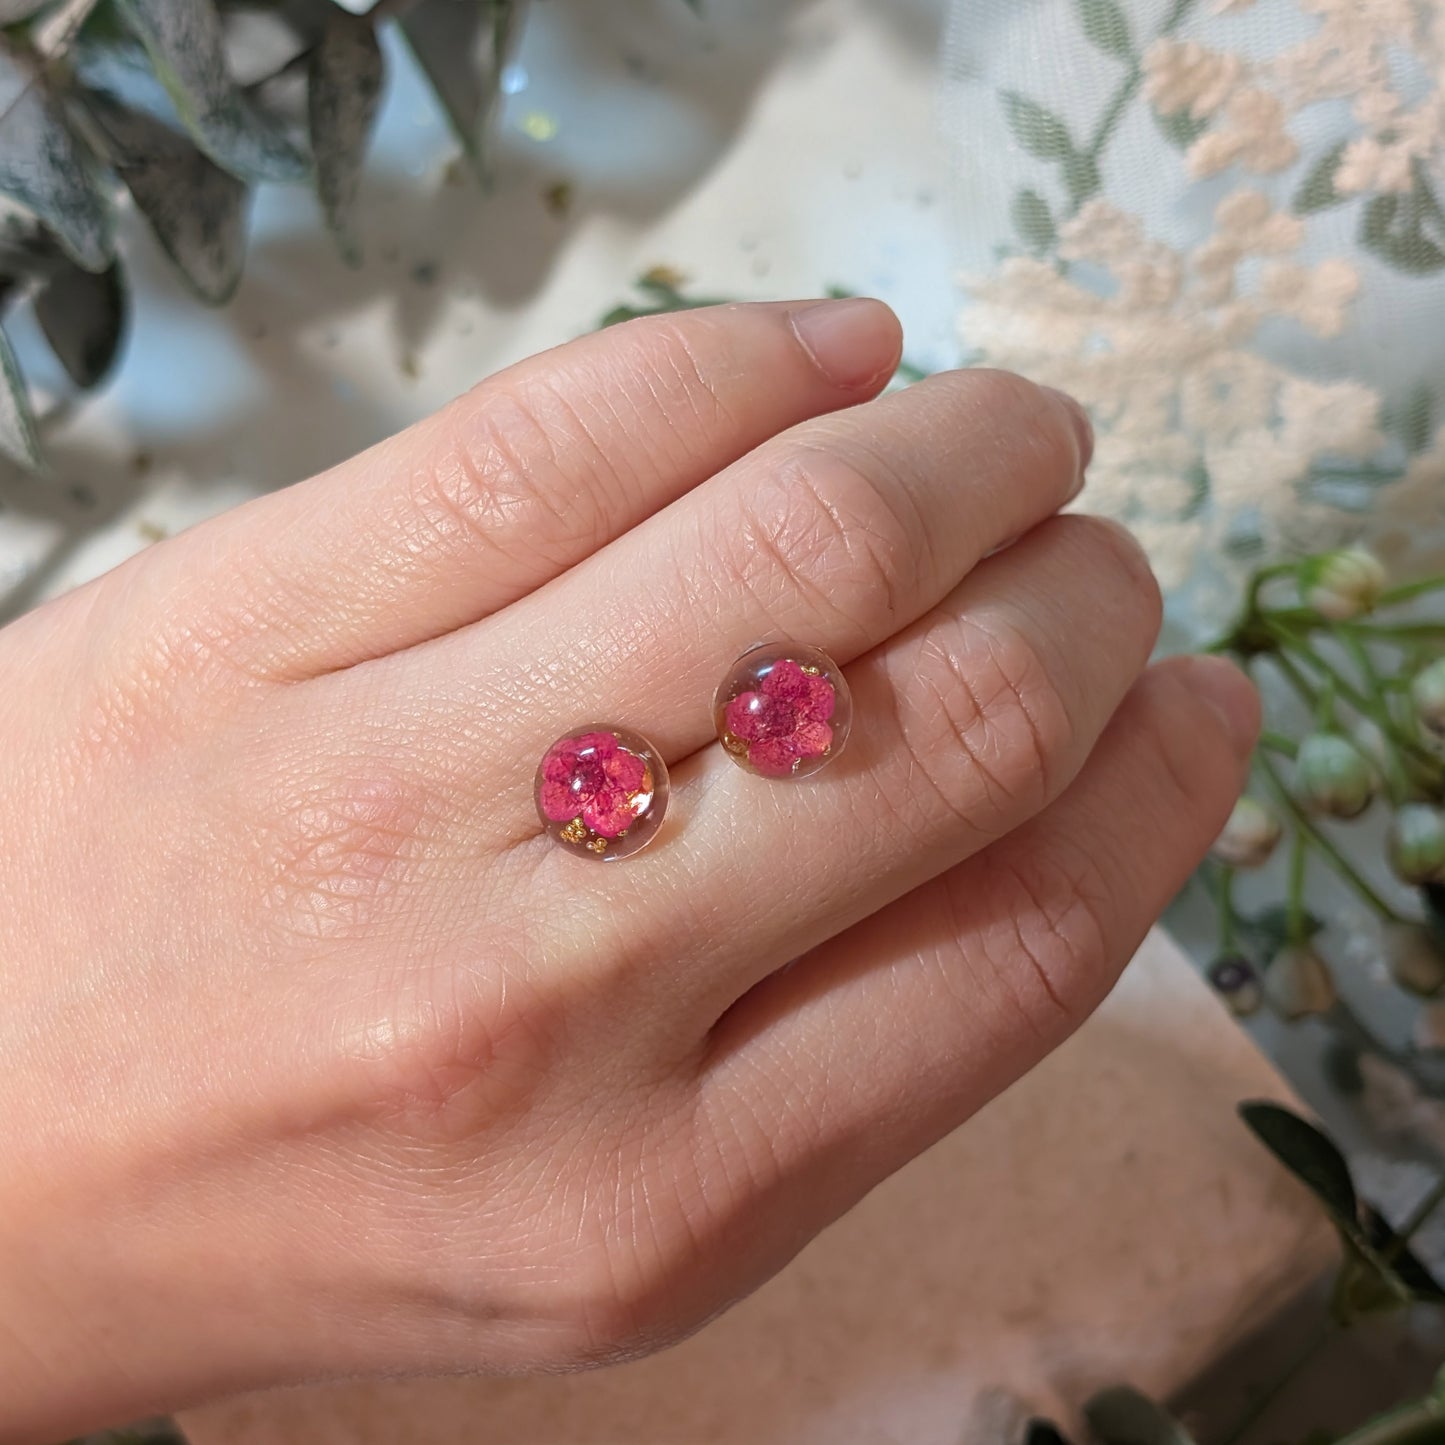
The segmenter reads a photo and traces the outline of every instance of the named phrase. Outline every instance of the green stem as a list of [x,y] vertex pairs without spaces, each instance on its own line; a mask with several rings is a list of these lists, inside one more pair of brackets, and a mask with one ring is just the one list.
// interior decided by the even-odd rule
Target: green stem
[[1309,842],[1307,835],[1297,828],[1292,835],[1286,901],[1286,932],[1289,943],[1296,945],[1302,945],[1308,942],[1308,928],[1304,898]]
[[1265,730],[1260,733],[1259,741],[1260,745],[1292,760],[1296,758],[1298,753],[1298,746],[1293,740],[1282,734],[1269,730]]
[[1413,1237],[1445,1199],[1445,1175],[1442,1175],[1407,1218],[1383,1257],[1386,1263],[1393,1263],[1400,1255]]
[[1237,915],[1234,896],[1235,870],[1231,867],[1221,867],[1218,895],[1216,900],[1219,924],[1219,951],[1222,956],[1233,955],[1237,950]]
[[1288,790],[1276,767],[1265,753],[1259,751],[1256,755],[1256,761],[1297,830],[1304,833],[1340,876],[1377,915],[1388,922],[1401,923],[1407,921],[1393,909],[1326,835],[1320,831],[1298,805]]
[[[1128,106],[1138,92],[1143,80],[1143,68],[1136,56],[1101,117],[1090,140],[1086,154],[1096,162],[1105,149]],[[1175,0],[1158,31],[1160,37],[1171,35],[1180,25],[1197,0]]]
[[1313,685],[1309,682],[1286,654],[1282,652],[1267,653],[1271,661],[1289,682],[1312,715],[1318,706],[1318,695]]
[[1376,608],[1389,607],[1414,599],[1445,587],[1445,573],[1440,573],[1386,590],[1376,601]]
[[1445,622],[1418,622],[1393,624],[1383,623],[1342,622],[1334,625],[1342,636],[1354,636],[1362,639],[1404,644],[1445,640]]

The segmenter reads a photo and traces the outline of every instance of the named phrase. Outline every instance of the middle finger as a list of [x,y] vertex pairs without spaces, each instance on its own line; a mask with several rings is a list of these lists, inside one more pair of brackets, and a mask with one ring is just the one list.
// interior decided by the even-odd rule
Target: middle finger
[[360,725],[370,735],[380,722],[386,746],[423,761],[429,783],[452,796],[460,815],[495,847],[537,833],[529,788],[537,757],[555,736],[588,719],[621,722],[649,737],[670,760],[692,752],[712,736],[710,696],[723,671],[752,641],[780,635],[821,646],[843,663],[866,652],[940,602],[980,559],[1052,514],[1077,492],[1090,447],[1087,422],[1070,401],[1007,373],[970,370],[945,374],[839,415],[793,428],[507,611],[412,650],[301,686],[350,690],[332,716],[353,715],[359,695],[368,699]]

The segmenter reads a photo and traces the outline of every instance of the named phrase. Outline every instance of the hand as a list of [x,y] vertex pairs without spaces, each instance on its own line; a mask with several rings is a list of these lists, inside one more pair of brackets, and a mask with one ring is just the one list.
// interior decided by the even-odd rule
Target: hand
[[[1057,511],[1077,492],[1090,447],[1086,421],[1069,401],[1007,374],[958,371],[876,399],[899,355],[897,322],[878,302],[726,307],[635,322],[520,364],[365,456],[173,538],[0,632],[0,779],[7,863],[0,877],[0,1036],[7,1104],[0,1122],[0,1441],[34,1442],[230,1391],[356,1372],[555,1369],[616,1359],[675,1339],[773,1273],[822,1227],[1033,1064],[1086,1017],[1228,815],[1258,722],[1251,688],[1226,662],[1184,659],[1147,669],[1160,603],[1143,555],[1118,526]],[[846,665],[857,717],[847,753],[816,780],[772,784],[737,769],[711,737],[710,690],[745,645],[775,635],[820,644]],[[530,792],[538,756],[565,727],[598,718],[641,730],[674,765],[665,832],[638,858],[601,866],[569,855],[540,832]]]

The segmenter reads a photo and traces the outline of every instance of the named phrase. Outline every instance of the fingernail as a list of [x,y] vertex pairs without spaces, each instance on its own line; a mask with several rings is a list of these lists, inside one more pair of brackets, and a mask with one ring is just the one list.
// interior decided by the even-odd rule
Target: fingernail
[[1244,760],[1251,754],[1259,734],[1261,717],[1259,697],[1253,684],[1237,666],[1225,658],[1214,656],[1193,656],[1180,661],[1183,683],[1220,717],[1237,756]]
[[835,386],[854,390],[878,381],[896,367],[900,344],[899,322],[890,308],[878,300],[858,297],[814,302],[791,312],[790,321],[797,338],[824,376]]
[[1079,455],[1078,475],[1070,500],[1082,490],[1085,471],[1092,458],[1094,447],[1094,429],[1088,414],[1080,403],[1067,393],[1052,387],[1045,386],[1041,388],[1056,398],[1069,414],[1077,435]]

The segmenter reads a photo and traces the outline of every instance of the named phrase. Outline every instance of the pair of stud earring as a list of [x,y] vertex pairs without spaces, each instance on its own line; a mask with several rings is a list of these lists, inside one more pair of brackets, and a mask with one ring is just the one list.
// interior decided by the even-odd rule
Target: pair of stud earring
[[[770,779],[798,779],[817,772],[841,752],[851,727],[851,700],[839,667],[819,648],[788,642],[769,642],[750,648],[730,668],[715,693],[712,710],[719,739],[731,759],[748,772]],[[539,765],[533,788],[537,811],[549,835],[571,851],[602,860],[624,859],[642,850],[657,833],[666,811],[669,789],[666,762],[643,736],[626,728],[600,723],[566,734],[551,745]]]

